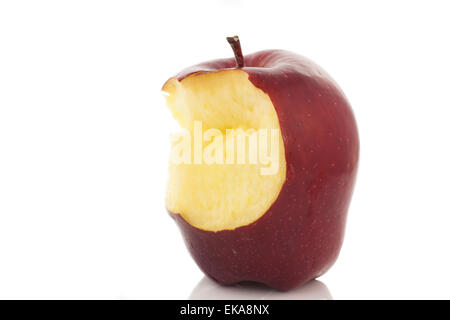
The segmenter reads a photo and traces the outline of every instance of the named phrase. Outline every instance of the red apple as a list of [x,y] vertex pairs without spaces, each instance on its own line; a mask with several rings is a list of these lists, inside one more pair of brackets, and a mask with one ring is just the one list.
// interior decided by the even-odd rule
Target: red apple
[[[287,290],[300,285],[325,273],[337,259],[343,240],[347,213],[354,185],[358,165],[359,143],[357,128],[352,110],[344,94],[333,79],[320,67],[306,58],[291,52],[280,50],[265,50],[242,57],[238,37],[228,38],[235,53],[235,58],[213,60],[186,69],[167,81],[162,90],[168,93],[168,105],[183,127],[189,128],[191,120],[204,120],[211,126],[234,126],[267,123],[272,123],[266,103],[275,111],[274,116],[281,131],[283,152],[280,156],[280,174],[276,177],[260,179],[253,173],[240,174],[238,170],[245,169],[194,165],[194,169],[172,169],[167,198],[168,210],[180,228],[190,253],[203,272],[221,284],[228,285],[244,281],[260,282],[279,290]],[[218,178],[217,188],[211,181]],[[248,203],[241,200],[247,196]],[[203,105],[197,108],[194,104]]]

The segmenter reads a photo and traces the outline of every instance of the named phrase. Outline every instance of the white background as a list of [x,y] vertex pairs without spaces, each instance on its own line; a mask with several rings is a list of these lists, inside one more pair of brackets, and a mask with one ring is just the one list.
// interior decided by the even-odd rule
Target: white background
[[[450,80],[449,1],[246,1],[242,0],[168,1],[90,1],[2,1],[0,5],[0,298],[201,298],[206,296],[210,298],[450,298],[450,205],[449,201],[450,161]],[[309,57],[327,70],[343,88],[354,109],[359,126],[361,143],[360,171],[349,215],[345,242],[339,260],[327,274],[305,287],[283,294],[257,287],[220,288],[204,278],[186,250],[176,226],[166,213],[164,203],[170,133],[177,129],[166,107],[160,88],[166,79],[183,68],[205,60],[233,56],[225,37],[239,33],[244,53],[273,48],[287,49]]]

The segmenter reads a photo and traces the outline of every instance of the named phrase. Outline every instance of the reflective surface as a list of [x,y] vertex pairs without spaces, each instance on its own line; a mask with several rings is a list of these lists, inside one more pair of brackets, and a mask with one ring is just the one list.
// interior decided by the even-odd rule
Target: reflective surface
[[256,283],[244,283],[232,286],[222,286],[207,277],[203,277],[195,287],[190,295],[189,299],[194,300],[204,300],[251,299],[284,300],[331,300],[333,299],[329,290],[325,284],[317,280],[313,280],[298,288],[285,292],[280,292]]

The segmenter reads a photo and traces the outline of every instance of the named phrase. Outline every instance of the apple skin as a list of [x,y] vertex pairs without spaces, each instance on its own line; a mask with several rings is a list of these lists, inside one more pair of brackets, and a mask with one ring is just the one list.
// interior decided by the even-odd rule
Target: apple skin
[[[220,284],[229,285],[244,281],[253,281],[263,283],[275,289],[284,291],[305,283],[325,273],[337,259],[342,245],[348,209],[356,176],[359,154],[359,141],[356,123],[352,110],[342,91],[330,76],[312,61],[291,52],[279,50],[266,50],[245,56],[245,67],[240,69],[247,73],[252,84],[268,94],[277,113],[285,148],[286,170],[286,179],[277,199],[263,216],[249,225],[230,230],[214,232],[202,230],[190,225],[178,214],[170,213],[180,228],[188,249],[202,271]],[[206,62],[186,69],[174,77],[179,80],[198,74],[236,68],[236,61],[232,58]]]

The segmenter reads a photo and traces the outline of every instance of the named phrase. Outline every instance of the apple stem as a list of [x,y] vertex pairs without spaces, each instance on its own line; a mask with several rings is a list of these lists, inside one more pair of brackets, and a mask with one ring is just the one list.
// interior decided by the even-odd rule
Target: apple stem
[[237,67],[238,68],[243,68],[244,66],[244,58],[242,52],[241,46],[240,43],[239,38],[237,35],[232,37],[227,37],[227,40],[231,46],[235,56]]

